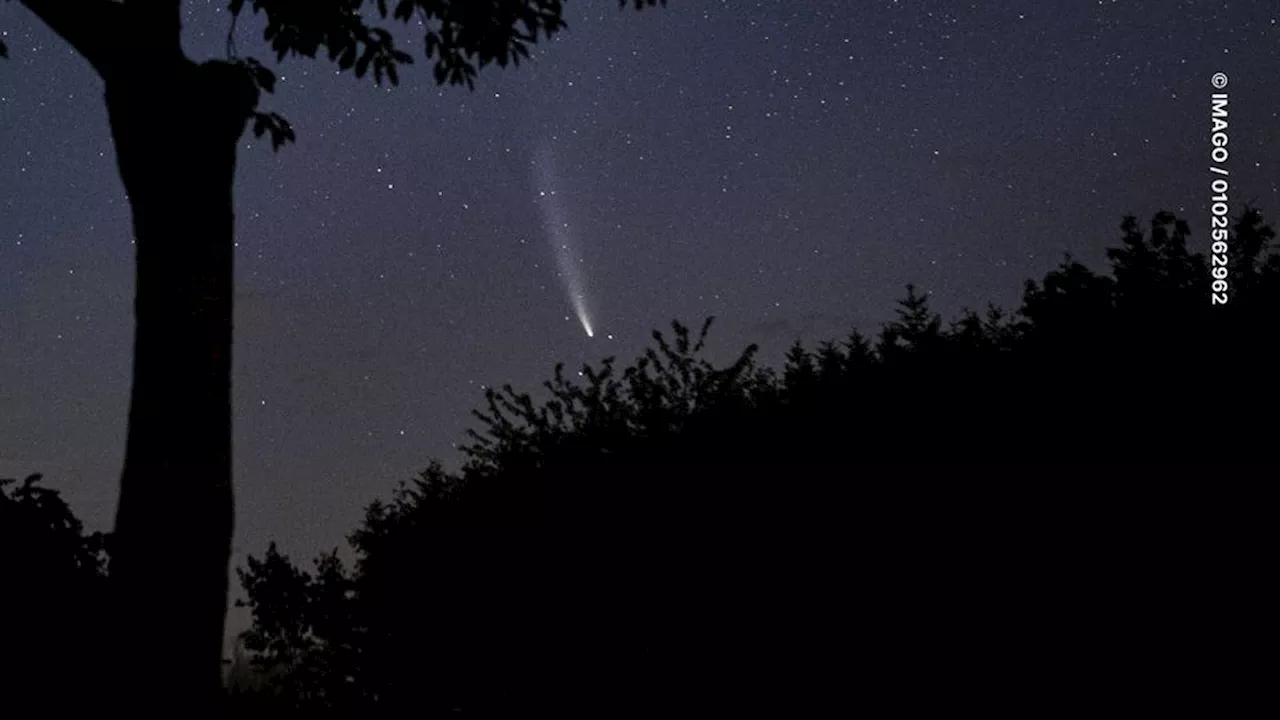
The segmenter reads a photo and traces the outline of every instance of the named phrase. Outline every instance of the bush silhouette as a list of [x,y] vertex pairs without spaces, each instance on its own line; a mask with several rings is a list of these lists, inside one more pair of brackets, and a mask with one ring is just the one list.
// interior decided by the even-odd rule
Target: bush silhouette
[[[756,366],[754,345],[724,368],[700,358],[712,319],[695,336],[680,322],[620,374],[609,357],[573,383],[557,365],[542,404],[509,386],[488,390],[460,472],[448,473],[437,463],[369,509],[350,541],[359,559],[352,572],[313,576],[327,592],[267,593],[268,578],[304,585],[273,551],[242,575],[254,606],[254,640],[280,663],[288,656],[275,648],[315,611],[284,597],[307,597],[350,625],[310,623],[309,650],[345,702],[385,710],[408,706],[506,717],[534,711],[588,714],[746,709],[795,713],[828,706],[851,675],[877,693],[945,704],[967,696],[1014,703],[1025,693],[1058,698],[1090,643],[1117,629],[1115,616],[1090,609],[1078,593],[1104,579],[1122,590],[1142,573],[1123,556],[1154,498],[1131,470],[1107,471],[1099,463],[1188,461],[1181,439],[1186,429],[1220,421],[1224,461],[1269,460],[1250,453],[1250,406],[1275,396],[1266,386],[1218,392],[1197,379],[1208,369],[1263,378],[1280,290],[1280,265],[1259,212],[1247,210],[1232,229],[1232,299],[1226,307],[1209,305],[1207,261],[1187,250],[1187,225],[1159,212],[1145,237],[1132,216],[1122,223],[1123,245],[1108,252],[1112,274],[1098,275],[1069,256],[1040,282],[1027,281],[1020,310],[1010,315],[991,305],[945,324],[913,286],[877,335],[790,349],[780,371]],[[329,647],[353,648],[335,666]],[[1159,486],[1166,502],[1178,493],[1167,481]],[[1090,667],[1109,667],[1110,658],[1092,656]]]
[[[101,675],[101,665],[105,660],[98,643],[105,625],[106,575],[109,537],[99,532],[87,534],[57,490],[40,486],[42,475],[32,474],[19,483],[16,479],[0,479],[0,546],[3,550],[3,564],[0,568],[0,613],[3,622],[0,676],[5,677],[6,703],[21,708],[26,701],[52,711],[68,710],[94,692],[93,678]],[[67,694],[64,685],[68,677],[88,677],[85,689]]]
[[[1109,477],[1021,465],[998,476],[999,463],[1195,459],[1177,443],[1199,421],[1216,422],[1217,462],[1271,462],[1254,440],[1268,431],[1253,408],[1273,401],[1269,321],[1280,307],[1280,260],[1269,250],[1274,234],[1251,209],[1232,228],[1232,301],[1222,308],[1204,302],[1204,258],[1186,251],[1187,226],[1165,212],[1156,215],[1148,238],[1126,217],[1121,248],[1110,250],[1111,276],[1097,275],[1069,257],[1039,283],[1027,282],[1021,308],[1011,316],[990,305],[945,324],[913,286],[877,335],[790,349],[780,371],[756,366],[754,345],[722,368],[700,357],[713,320],[695,335],[678,321],[621,374],[610,357],[572,382],[558,365],[541,404],[508,386],[488,390],[459,473],[446,472],[438,462],[366,509],[364,521],[348,538],[358,561],[348,570],[333,550],[301,570],[274,545],[239,571],[255,624],[241,637],[230,711],[316,716],[416,714],[511,716],[541,711],[574,714],[752,709],[794,713],[823,707],[851,671],[884,694],[920,695],[921,682],[946,697],[995,697],[984,672],[1015,679],[1027,692],[1060,693],[1017,659],[1055,647],[1051,674],[1069,678],[1088,637],[1104,642],[1117,617],[1088,610],[1081,593],[1101,582],[1136,593],[1158,555],[1134,564],[1127,554],[1156,497],[1127,470]],[[115,659],[98,649],[106,628],[108,535],[86,533],[59,494],[32,476],[0,481],[0,535],[4,556],[5,677],[12,679],[9,699],[69,710],[97,696],[63,692],[65,677],[112,677],[95,671]],[[1236,385],[1193,380],[1206,367],[1235,377]],[[1162,473],[1161,503],[1179,493]],[[909,469],[922,461],[948,461],[949,468]],[[835,659],[851,654],[863,659],[859,669]]]

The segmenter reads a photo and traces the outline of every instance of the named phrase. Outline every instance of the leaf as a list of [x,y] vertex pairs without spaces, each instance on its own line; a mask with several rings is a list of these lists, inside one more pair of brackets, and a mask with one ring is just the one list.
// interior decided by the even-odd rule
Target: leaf
[[255,59],[251,58],[247,58],[242,62],[249,70],[255,83],[261,88],[269,93],[273,92],[275,87],[276,79],[275,73],[265,67]]
[[350,69],[356,61],[356,48],[354,44],[345,47],[339,61],[339,65],[340,69],[345,70]]
[[275,131],[273,134],[273,148],[277,150],[287,142],[296,142],[296,137],[290,123],[282,116],[274,112],[270,114],[276,120]]

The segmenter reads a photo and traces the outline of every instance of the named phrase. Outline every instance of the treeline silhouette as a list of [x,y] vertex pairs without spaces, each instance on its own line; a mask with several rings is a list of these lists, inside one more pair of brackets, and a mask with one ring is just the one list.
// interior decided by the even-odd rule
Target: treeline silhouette
[[[490,717],[751,712],[791,716],[887,701],[900,710],[971,706],[1014,711],[1094,707],[1107,693],[1156,691],[1156,668],[1188,657],[1188,639],[1164,633],[1177,603],[1149,603],[1140,614],[1117,610],[1116,597],[1135,607],[1168,572],[1189,573],[1199,557],[1163,528],[1186,519],[1169,509],[1203,489],[1177,480],[1191,463],[1206,463],[1197,478],[1222,481],[1230,464],[1269,462],[1274,324],[1280,304],[1280,261],[1260,212],[1248,208],[1231,228],[1228,305],[1209,305],[1210,261],[1188,249],[1187,223],[1161,211],[1145,235],[1133,216],[1122,223],[1122,246],[1108,250],[1111,274],[1097,274],[1069,257],[1040,282],[1027,281],[1020,309],[1009,315],[992,306],[945,323],[913,286],[878,334],[791,348],[780,371],[757,366],[755,345],[721,368],[700,358],[712,321],[695,334],[679,322],[620,373],[610,357],[572,381],[558,365],[541,402],[508,386],[488,391],[456,474],[436,463],[369,508],[348,540],[357,562],[348,569],[334,550],[299,568],[273,544],[237,571],[254,619],[228,672],[228,711],[313,716],[465,715]],[[5,547],[43,548],[7,559],[26,612],[45,619],[16,643],[67,664],[40,636],[67,617],[67,628],[91,625],[76,604],[101,576],[105,538],[83,535],[64,505],[30,481],[2,506]],[[1141,544],[1160,537],[1159,552]]]
[[[1167,529],[1181,498],[1206,502],[1200,487],[1154,467],[1212,463],[1270,462],[1253,440],[1270,429],[1252,419],[1269,407],[1268,391],[1227,380],[1265,377],[1280,291],[1280,262],[1259,212],[1248,209],[1233,227],[1230,301],[1211,307],[1209,261],[1187,249],[1188,226],[1168,213],[1157,213],[1146,236],[1132,217],[1123,220],[1123,246],[1108,251],[1112,274],[1100,276],[1069,257],[1039,283],[1026,282],[1022,307],[1011,317],[992,307],[945,324],[913,287],[878,335],[791,349],[780,373],[756,365],[754,345],[724,368],[700,358],[712,320],[695,336],[680,322],[621,373],[611,357],[573,382],[558,365],[542,402],[512,388],[489,389],[458,474],[434,463],[385,502],[375,501],[349,540],[358,562],[349,573],[331,552],[305,574],[272,547],[240,572],[255,622],[243,641],[259,670],[274,673],[269,696],[284,706],[350,714],[397,708],[503,717],[543,712],[593,717],[636,713],[817,712],[873,699],[921,709],[979,704],[984,707],[1090,707],[1109,693],[1153,691],[1158,669],[1187,658],[1187,639],[1165,632],[1175,602],[1144,608],[1142,618],[1097,600],[1096,593],[1140,603],[1165,572],[1190,572],[1196,560]],[[1159,553],[1140,545],[1147,532],[1161,539]]]

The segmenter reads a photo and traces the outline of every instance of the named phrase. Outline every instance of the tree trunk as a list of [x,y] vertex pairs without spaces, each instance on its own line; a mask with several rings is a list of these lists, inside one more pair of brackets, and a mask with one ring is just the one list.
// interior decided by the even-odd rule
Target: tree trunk
[[111,574],[116,615],[115,648],[108,649],[117,699],[133,710],[179,711],[182,716],[203,715],[221,704],[220,668],[233,522],[231,471],[231,364],[234,230],[232,200],[236,147],[258,94],[245,72],[224,62],[197,64],[180,58],[106,78],[106,101],[121,175],[132,206],[136,249],[136,329],[132,386],[126,449],[112,551]]

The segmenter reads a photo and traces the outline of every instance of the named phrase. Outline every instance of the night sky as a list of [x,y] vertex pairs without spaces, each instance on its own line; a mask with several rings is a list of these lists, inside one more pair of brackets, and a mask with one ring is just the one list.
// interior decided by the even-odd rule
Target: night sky
[[[342,543],[369,503],[437,458],[452,470],[486,384],[534,390],[560,360],[572,369],[614,354],[626,365],[675,317],[692,326],[715,314],[710,358],[723,363],[753,341],[771,366],[794,339],[809,345],[888,321],[908,281],[932,293],[933,307],[950,319],[964,306],[1017,308],[1025,278],[1039,279],[1069,252],[1092,268],[1105,268],[1103,249],[1119,243],[1121,216],[1170,209],[1191,223],[1194,250],[1207,250],[1210,76],[1230,76],[1232,215],[1251,200],[1271,216],[1280,211],[1275,169],[1280,162],[1280,6],[1264,2],[817,0],[748,2],[673,0],[667,9],[620,10],[614,0],[566,2],[567,29],[518,68],[481,70],[475,91],[434,85],[417,28],[384,21],[417,59],[396,88],[379,88],[323,59],[290,58],[278,64],[261,36],[264,20],[246,11],[236,29],[237,50],[275,66],[280,84],[260,105],[293,121],[299,142],[273,154],[268,140],[245,135],[236,177],[237,297],[234,381],[237,519],[234,565],[276,538],[284,551],[302,559]],[[16,2],[0,5],[0,30],[12,56],[0,68],[0,477],[42,472],[92,530],[110,528],[124,446],[132,345],[133,259],[129,208],[116,167],[100,81],[83,59]],[[183,42],[193,60],[225,56],[226,0],[191,0]],[[231,630],[244,629],[242,611],[232,610]]]

